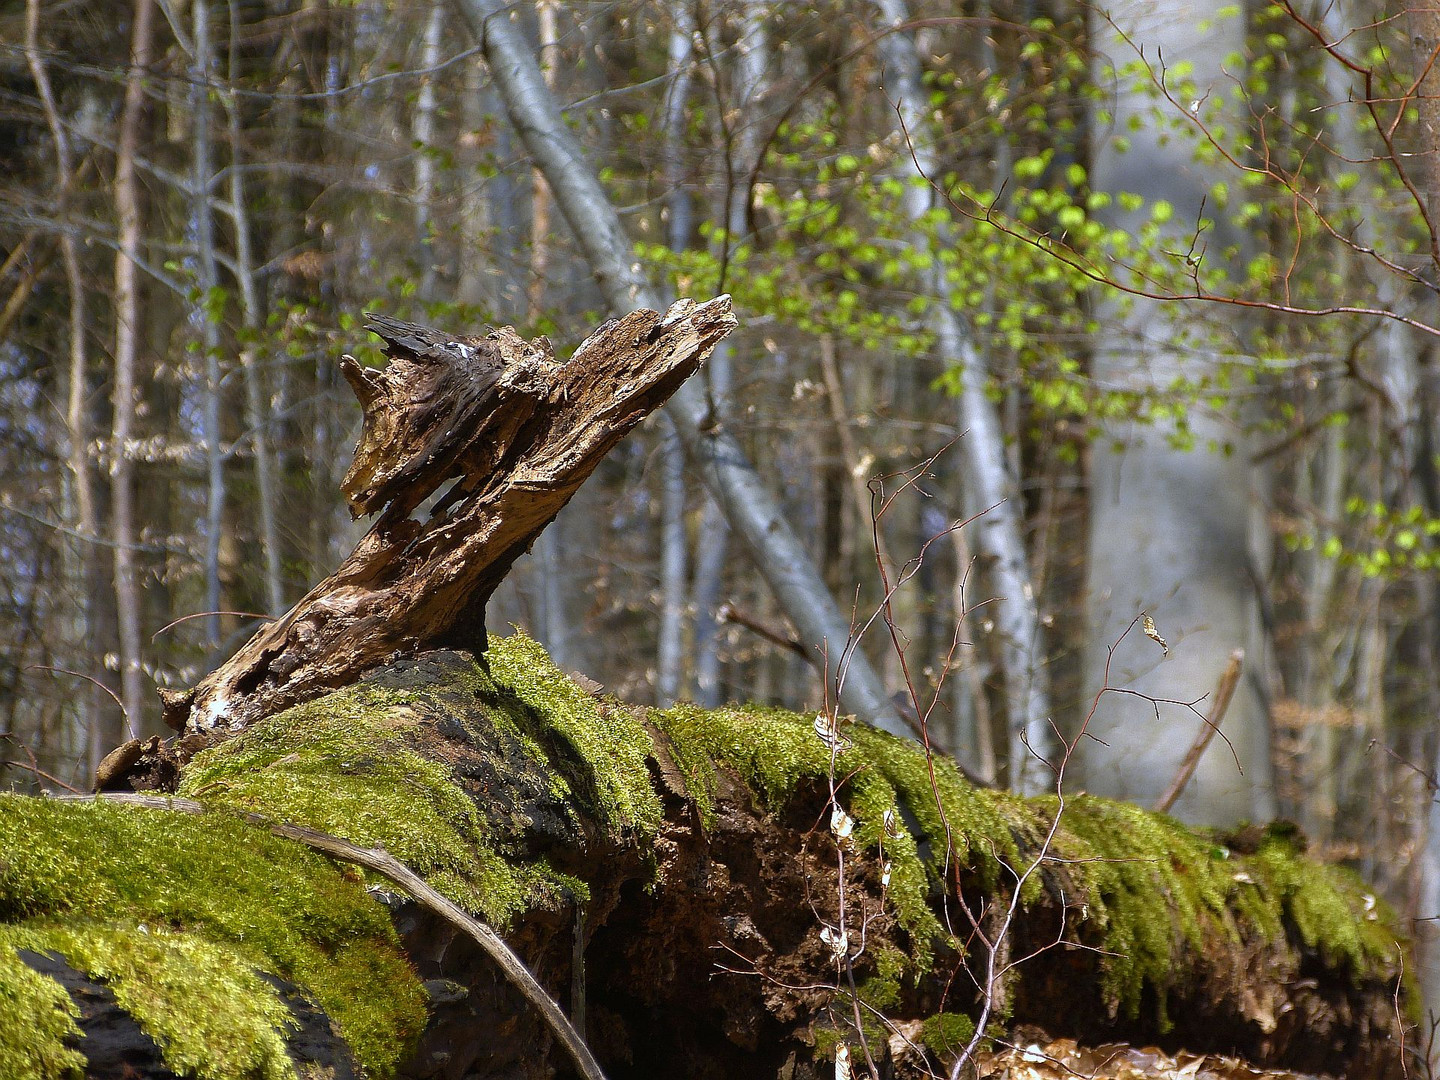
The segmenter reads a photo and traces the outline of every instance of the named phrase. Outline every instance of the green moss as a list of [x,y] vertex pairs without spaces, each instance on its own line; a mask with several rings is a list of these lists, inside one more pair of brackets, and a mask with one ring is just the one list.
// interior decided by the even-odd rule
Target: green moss
[[[714,762],[735,770],[759,795],[769,810],[779,812],[803,781],[827,782],[831,765],[830,751],[814,730],[813,719],[775,708],[739,707],[705,711],[688,704],[653,713],[655,723],[670,737],[677,766],[685,771],[692,794],[708,814],[716,778]],[[908,744],[867,727],[855,725],[844,732],[854,743],[840,752],[835,767],[849,811],[856,820],[855,841],[861,849],[875,849],[891,867],[889,898],[911,940],[912,957],[919,971],[930,970],[935,940],[946,936],[929,902],[931,877],[919,855],[918,844],[900,815],[900,799],[891,776],[905,780],[924,767],[919,748],[897,749]],[[888,763],[888,754],[918,756],[920,763],[907,772]],[[892,835],[885,834],[884,820],[887,811],[894,812]]]
[[[811,1033],[815,1060],[833,1060],[838,1049],[842,1044],[850,1046],[852,1060],[861,1058],[860,1039],[852,1023],[847,1025],[842,1021],[839,1027],[825,1025],[813,1028]],[[890,1033],[879,1022],[866,1019],[863,1023],[864,1040],[875,1054],[883,1046]]]
[[79,1052],[65,1045],[66,1038],[79,1038],[80,1032],[73,1019],[79,1011],[67,992],[57,981],[34,971],[20,959],[0,933],[0,1075],[13,1080],[54,1080],[83,1074],[86,1060]]
[[[857,821],[855,838],[860,847],[877,849],[891,866],[889,898],[911,940],[911,958],[918,972],[930,970],[936,940],[948,940],[949,947],[959,952],[960,942],[947,938],[931,905],[931,896],[942,884],[952,859],[973,867],[986,885],[994,887],[1001,878],[1001,862],[1017,867],[1021,857],[1017,836],[1038,835],[1034,814],[1023,801],[1004,793],[977,789],[967,783],[949,760],[936,756],[933,775],[923,750],[914,743],[859,724],[844,726],[844,736],[854,744],[841,752],[835,765],[848,810]],[[775,708],[735,707],[705,711],[689,704],[652,714],[673,743],[673,754],[704,814],[711,814],[716,762],[735,770],[772,811],[780,811],[802,781],[826,782],[831,763],[829,750],[813,729],[813,719]],[[917,839],[906,823],[907,814],[930,842],[929,859],[922,859]],[[884,835],[885,812],[894,812],[892,835]],[[1039,894],[1039,877],[1027,883],[1030,898]]]
[[925,1047],[946,1059],[953,1059],[963,1051],[974,1034],[975,1028],[973,1020],[965,1014],[942,1012],[927,1018],[922,1024],[921,1041]]
[[508,638],[493,639],[487,658],[494,682],[538,715],[548,729],[566,740],[576,755],[591,769],[599,804],[594,808],[614,834],[629,830],[644,836],[654,836],[663,818],[663,808],[653,786],[647,760],[652,750],[651,738],[644,725],[622,707],[603,708],[597,699],[556,668],[541,645],[518,630]]
[[908,959],[903,952],[891,946],[883,945],[871,952],[871,961],[874,967],[873,973],[858,986],[859,998],[867,1005],[886,1015],[901,1003],[901,981],[908,965]]
[[952,857],[976,870],[984,886],[991,889],[999,883],[1001,864],[1020,869],[1021,855],[1015,832],[1035,831],[1024,801],[1007,793],[977,788],[965,781],[952,761],[937,754],[928,762],[922,749],[911,741],[896,738],[873,728],[857,726],[854,737],[858,748],[896,790],[926,836],[940,844],[936,867],[944,867],[944,839],[949,836]]
[[361,684],[265,719],[240,736],[198,756],[183,773],[180,794],[333,833],[361,846],[381,846],[459,904],[501,925],[527,902],[528,891],[510,868],[486,849],[475,807],[441,764],[427,760],[409,748],[406,738],[421,722],[406,693]]
[[[144,925],[153,936],[188,930],[233,957],[233,964],[272,972],[302,987],[333,1020],[363,1066],[375,1076],[389,1076],[425,1023],[424,991],[402,955],[387,914],[367,896],[357,880],[317,854],[256,827],[216,815],[195,816],[104,804],[70,804],[0,795],[0,922],[11,924],[7,933],[56,934],[61,923],[77,936],[67,942],[96,971],[125,972],[145,953],[125,950],[114,927]],[[211,951],[192,951],[192,962],[184,968],[181,946],[169,953],[168,969],[193,979],[182,993],[152,999],[158,1011],[177,1001],[240,993],[241,982],[221,983],[234,972]],[[157,1032],[170,1029],[160,1012],[151,1013]],[[263,1015],[266,1006],[256,998],[251,1007]],[[190,1021],[187,1003],[177,1023]],[[206,965],[220,983],[207,978]]]
[[264,981],[239,951],[210,943],[193,934],[129,925],[80,924],[75,926],[44,928],[8,928],[3,935],[16,947],[60,953],[71,966],[107,984],[118,1002],[160,1046],[166,1063],[172,1071],[202,1080],[248,1077],[257,1080],[296,1080],[297,1073],[286,1049],[285,1035],[294,1026],[288,1009],[272,986]]
[[463,907],[502,927],[521,911],[586,901],[589,892],[578,879],[555,872],[546,861],[510,859],[498,852],[474,804],[447,767],[414,751],[412,742],[424,717],[441,713],[458,720],[445,694],[463,690],[470,709],[488,699],[487,717],[499,732],[516,741],[539,763],[547,760],[534,740],[514,725],[511,711],[494,704],[504,694],[477,665],[446,672],[455,685],[429,693],[361,683],[265,719],[240,736],[199,755],[184,771],[180,794],[333,833],[361,846],[380,846]]
[[813,731],[810,720],[781,709],[750,706],[703,710],[687,703],[651,715],[675,746],[677,764],[690,769],[691,786],[700,793],[713,791],[715,775],[708,762],[725,763],[753,787],[770,810],[780,810],[803,778],[825,778],[830,764],[829,752]]
[[[1239,931],[1227,904],[1235,886],[1233,871],[1217,866],[1206,845],[1176,820],[1127,803],[1082,796],[1069,799],[1056,842],[1056,854],[1079,862],[1089,918],[1104,929],[1103,990],[1125,1016],[1133,1018],[1138,1012],[1145,985],[1156,990],[1162,1031],[1169,1026],[1165,1014],[1166,990],[1184,978],[1187,958],[1203,951],[1211,934],[1218,940],[1238,944]],[[1051,797],[1035,802],[1047,818],[1056,812],[1057,802]]]
[[1267,840],[1248,861],[1275,896],[1304,945],[1319,952],[1330,966],[1347,968],[1355,977],[1369,977],[1396,959],[1397,942],[1393,917],[1373,893],[1368,891],[1358,877],[1345,868],[1314,863],[1298,858],[1292,847],[1281,840]]
[[[1079,795],[1069,799],[1046,862],[1025,880],[1022,904],[1032,903],[1046,889],[1082,900],[1086,916],[1069,931],[1103,952],[1100,988],[1115,1011],[1135,1018],[1149,989],[1164,1029],[1169,991],[1183,983],[1195,958],[1215,949],[1282,943],[1289,925],[1332,966],[1346,966],[1358,977],[1390,977],[1395,957],[1394,921],[1373,911],[1376,905],[1349,874],[1312,864],[1274,844],[1252,860],[1232,858],[1212,841],[1170,818],[1129,804]],[[933,965],[933,942],[944,938],[932,907],[937,888],[953,886],[951,859],[968,869],[988,893],[1002,892],[1031,866],[1058,809],[1054,797],[1028,800],[971,786],[947,759],[935,758],[933,774],[921,747],[862,725],[851,725],[844,732],[854,745],[841,753],[835,767],[860,847],[882,849],[892,868],[889,898],[911,941],[908,963],[920,975]],[[674,744],[672,752],[704,814],[712,816],[718,766],[734,770],[772,812],[779,812],[802,783],[824,784],[830,769],[830,752],[812,729],[812,718],[777,709],[745,707],[706,711],[685,704],[652,715]],[[866,981],[861,996],[885,1002],[899,994],[898,977],[876,974]],[[886,809],[900,811],[893,837],[883,835]]]
[[[1331,968],[1346,968],[1355,979],[1393,977],[1396,961],[1396,924],[1348,871],[1307,861],[1300,852],[1281,840],[1267,841],[1255,856],[1234,856],[1214,840],[1171,819],[1128,804],[1083,795],[1069,799],[1055,842],[1055,854],[1065,861],[1071,878],[1083,891],[1089,924],[1100,929],[1102,989],[1119,1013],[1135,1018],[1147,988],[1153,993],[1161,1030],[1168,1028],[1167,1002],[1170,991],[1184,983],[1196,958],[1224,949],[1242,952],[1260,944],[1283,947],[1289,926],[1307,948],[1318,951]],[[1043,817],[1053,816],[1057,802],[1052,798],[1032,801]]]

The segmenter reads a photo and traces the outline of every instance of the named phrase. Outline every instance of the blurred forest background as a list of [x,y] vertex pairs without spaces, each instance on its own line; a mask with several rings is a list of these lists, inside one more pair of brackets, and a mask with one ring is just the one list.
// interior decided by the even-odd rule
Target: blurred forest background
[[[1072,785],[1153,803],[1174,774],[1232,654],[1244,650],[1240,683],[1218,740],[1176,809],[1190,821],[1292,818],[1315,854],[1351,862],[1411,917],[1440,916],[1440,818],[1431,820],[1440,750],[1440,29],[1435,12],[1386,10],[1365,0],[1188,4],[1127,1],[1102,11],[1071,0],[9,0],[0,6],[0,728],[6,757],[84,787],[99,757],[129,734],[160,730],[155,684],[188,686],[339,562],[364,524],[351,523],[339,491],[360,413],[336,360],[344,352],[378,363],[359,321],[367,309],[459,331],[509,323],[565,353],[609,315],[572,225],[523,145],[484,59],[485,17],[505,19],[538,60],[634,244],[633,258],[661,293],[704,298],[730,292],[740,329],[708,364],[711,422],[733,435],[776,497],[845,618],[865,624],[885,594],[884,581],[905,581],[860,641],[887,693],[981,778],[1037,791],[1054,782],[1037,762],[1107,688]],[[631,434],[537,544],[490,605],[491,626],[539,638],[562,666],[633,702],[825,704],[826,680],[663,415]],[[20,788],[37,783],[32,768],[5,775]]]

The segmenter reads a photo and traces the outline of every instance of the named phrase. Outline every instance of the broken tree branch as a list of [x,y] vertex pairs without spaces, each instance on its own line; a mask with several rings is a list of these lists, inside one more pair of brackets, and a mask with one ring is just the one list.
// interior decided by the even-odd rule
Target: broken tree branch
[[1182,761],[1170,785],[1153,807],[1156,812],[1168,813],[1188,783],[1206,749],[1217,733],[1232,698],[1240,676],[1244,654],[1243,650],[1237,649],[1231,653],[1228,663],[1218,682],[1210,712],[1204,719],[1194,741]]
[[278,620],[263,627],[237,653],[188,692],[162,691],[167,723],[189,734],[236,732],[263,717],[351,681],[396,654],[443,646],[485,649],[484,606],[514,562],[528,548],[620,438],[666,401],[735,326],[728,296],[700,304],[679,300],[663,315],[644,309],[601,325],[566,363],[555,362],[548,341],[526,342],[508,327],[481,338],[462,337],[373,315],[367,326],[385,340],[389,364],[372,370],[347,356],[340,368],[360,401],[364,422],[353,464],[342,485],[354,516],[377,515],[376,521],[342,565]]

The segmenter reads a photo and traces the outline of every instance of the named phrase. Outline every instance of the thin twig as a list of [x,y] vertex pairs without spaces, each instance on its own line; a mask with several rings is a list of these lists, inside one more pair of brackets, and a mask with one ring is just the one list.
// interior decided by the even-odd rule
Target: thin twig
[[85,680],[103,691],[119,706],[128,726],[130,718],[124,704],[114,691],[101,681],[87,674],[62,667],[46,665],[28,665],[26,670],[38,670],[70,675]]
[[793,636],[742,613],[731,604],[727,602],[716,611],[716,622],[722,624],[734,624],[749,630],[763,639],[800,657],[813,667],[820,668],[821,658],[810,648]]
[[211,616],[233,616],[256,619],[266,622],[274,622],[277,616],[244,611],[216,610],[188,614],[175,619],[163,626],[153,634],[151,640],[155,641],[158,637],[179,624],[191,620]]

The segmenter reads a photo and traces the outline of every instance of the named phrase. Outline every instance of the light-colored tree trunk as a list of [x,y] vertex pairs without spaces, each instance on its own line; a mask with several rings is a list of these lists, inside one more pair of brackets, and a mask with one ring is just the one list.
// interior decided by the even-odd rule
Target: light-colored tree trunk
[[[1413,49],[1412,66],[1416,79],[1414,104],[1418,114],[1420,143],[1416,167],[1430,227],[1432,270],[1440,268],[1440,150],[1440,72],[1435,61],[1440,50],[1440,12],[1433,5],[1407,4],[1407,17]],[[1418,868],[1419,885],[1414,928],[1416,957],[1427,1007],[1432,1017],[1440,1015],[1440,922],[1434,921],[1440,914],[1440,792],[1427,788],[1428,810]],[[1413,345],[1389,356],[1383,371],[1395,423],[1419,445],[1430,451],[1432,440],[1422,435],[1424,416],[1416,366],[1418,350]],[[1436,638],[1440,631],[1434,580],[1423,578],[1416,582],[1417,598],[1426,613],[1422,648],[1431,677],[1425,713],[1434,716]],[[1413,446],[1406,446],[1404,473],[1414,491],[1416,474],[1434,469],[1434,463],[1420,460]],[[1430,1072],[1440,1066],[1440,1045],[1428,1046]],[[1415,489],[1411,504],[1425,507],[1424,492]],[[1426,509],[1432,518],[1440,508],[1429,504]],[[1435,298],[1430,296],[1427,305],[1433,317]],[[1393,277],[1389,278],[1392,292],[1399,292]]]
[[[656,700],[661,706],[672,704],[680,695],[684,674],[688,548],[685,518],[687,503],[684,470],[684,448],[671,420],[663,417],[664,433],[661,439],[660,607],[657,640]],[[668,46],[668,70],[673,74],[665,106],[665,172],[668,190],[666,202],[668,245],[676,252],[688,246],[693,225],[693,203],[686,181],[684,154],[686,107],[692,76],[695,29],[694,12],[688,0],[675,0],[672,6],[673,25]]]
[[490,210],[490,194],[499,182],[494,179],[485,184],[476,183],[485,155],[483,132],[487,122],[485,97],[488,92],[488,84],[480,70],[470,69],[466,74],[461,103],[462,131],[458,145],[457,162],[465,181],[461,183],[459,223],[462,250],[466,256],[457,260],[456,299],[463,304],[479,306],[488,302],[493,309],[498,307],[498,291],[495,287],[493,260],[480,254],[488,249],[492,254],[500,248],[497,240],[489,238],[494,217]]
[[[261,545],[264,565],[264,591],[269,614],[279,616],[285,609],[281,552],[277,519],[275,470],[271,447],[267,395],[256,352],[262,325],[262,314],[255,276],[249,211],[247,207],[240,104],[233,92],[227,96],[230,145],[230,191],[235,239],[235,273],[239,283],[244,339],[240,344],[239,359],[244,377],[247,435],[254,452]],[[239,83],[240,0],[229,0],[230,30],[229,78],[232,91]]]
[[210,191],[213,180],[210,93],[211,77],[210,0],[193,0],[192,11],[193,56],[191,93],[192,153],[192,214],[200,305],[195,317],[199,324],[204,363],[202,430],[207,473],[205,550],[203,564],[208,645],[213,651],[222,640],[220,557],[225,501],[225,454],[221,442],[221,382],[217,268]]
[[436,179],[436,163],[433,151],[437,106],[434,69],[440,64],[444,23],[444,7],[440,0],[434,0],[426,22],[421,55],[421,74],[414,115],[413,134],[415,145],[415,209],[421,271],[419,294],[424,299],[433,299],[435,294],[437,257],[434,230],[434,204]]
[[[667,407],[687,448],[688,456],[716,497],[785,611],[804,639],[825,651],[830,686],[838,685],[840,707],[878,724],[904,729],[879,679],[866,657],[850,644],[852,627],[824,586],[813,561],[732,435],[713,424],[704,390],[691,382],[680,387]],[[612,311],[621,312],[638,305],[659,309],[664,306],[637,262],[613,204],[609,201],[542,79],[535,60],[511,19],[509,6],[498,0],[464,0],[462,8],[484,52],[513,123],[546,177]]]
[[142,116],[146,104],[143,80],[151,61],[154,0],[135,0],[131,52],[117,146],[114,188],[119,229],[115,273],[115,369],[111,440],[111,508],[122,703],[127,717],[128,737],[138,737],[144,709],[144,692],[140,630],[140,594],[136,561],[137,529],[135,518],[134,421],[141,315],[138,273],[142,256],[142,220],[136,165]]
[[[1195,448],[1176,448],[1169,424],[1131,425],[1104,435],[1092,451],[1088,575],[1087,701],[1102,686],[1109,648],[1141,611],[1150,613],[1170,646],[1169,657],[1138,632],[1129,635],[1114,655],[1109,684],[1162,698],[1194,701],[1213,691],[1233,649],[1245,648],[1248,665],[1223,723],[1245,769],[1242,776],[1224,742],[1214,740],[1174,810],[1183,819],[1220,824],[1273,817],[1267,717],[1253,677],[1263,655],[1263,641],[1255,641],[1256,601],[1249,536],[1255,486],[1242,426],[1211,415],[1197,402],[1186,406]],[[1233,75],[1221,70],[1227,55],[1245,49],[1243,18],[1221,16],[1219,3],[1196,6],[1125,1],[1091,17],[1099,86],[1115,86],[1115,94],[1095,101],[1094,191],[1143,195],[1147,205],[1139,211],[1109,210],[1106,223],[1137,232],[1155,201],[1171,203],[1178,245],[1196,225],[1210,185],[1222,176],[1194,159],[1194,139],[1168,133],[1144,77],[1111,73],[1135,61],[1138,46],[1150,64],[1194,63],[1195,98],[1209,111],[1231,93]],[[1154,706],[1143,698],[1106,694],[1088,730],[1107,745],[1085,740],[1080,749],[1084,783],[1091,792],[1151,804],[1170,783],[1200,721],[1184,708]],[[1102,301],[1097,313],[1103,327],[1095,341],[1094,378],[1103,386],[1164,395],[1179,380],[1196,381],[1215,373],[1224,358],[1176,343],[1177,330],[1190,313],[1185,306],[1133,298],[1128,307]],[[1213,253],[1231,241],[1222,221],[1220,232],[1205,237]]]
[[[566,516],[563,512],[535,541],[534,553],[539,582],[538,634],[553,659],[563,669],[572,665],[567,585]],[[532,190],[529,283],[527,289],[527,320],[533,327],[543,316],[550,265],[551,214],[552,198],[543,173],[538,169],[532,169]],[[539,34],[539,60],[546,87],[553,91],[558,60],[558,34],[557,5],[551,0],[538,0],[536,6]]]
[[[731,101],[718,119],[723,139],[725,245],[732,251],[748,234],[750,178],[756,166],[759,134],[755,110],[765,95],[770,51],[765,24],[765,5],[759,0],[743,0],[736,51],[734,87]],[[717,613],[722,601],[730,532],[724,513],[712,495],[704,503],[698,535],[693,596],[696,665],[695,700],[708,708],[720,704],[722,664]],[[721,343],[707,365],[706,374],[715,423],[727,423],[734,380],[732,344],[728,340]]]
[[[934,296],[932,322],[941,354],[960,374],[959,407],[969,512],[980,515],[970,526],[976,547],[990,561],[989,578],[996,594],[993,617],[1003,669],[1009,737],[1010,785],[1015,790],[1032,794],[1051,786],[1055,779],[1044,763],[1052,757],[1054,746],[1042,634],[1025,545],[1018,481],[1007,458],[1000,418],[988,394],[988,371],[985,357],[962,322],[941,262],[937,257],[931,286]],[[929,118],[914,39],[907,31],[898,31],[882,37],[878,45],[886,67],[886,78],[904,128],[903,134],[922,174],[933,174],[935,133]],[[928,185],[906,187],[905,212],[911,221],[919,222],[935,206],[935,193]],[[890,26],[901,26],[910,18],[904,0],[877,0],[882,16]],[[930,243],[928,235],[916,241]]]
[[[90,426],[88,396],[87,295],[76,238],[64,224],[66,202],[75,177],[74,153],[53,92],[39,43],[40,0],[27,0],[25,42],[27,59],[54,144],[56,161],[56,215],[63,220],[58,239],[69,297],[69,361],[66,412],[66,459],[71,473],[66,502],[72,507],[66,517],[73,522],[78,541],[78,560],[81,602],[76,625],[76,641],[84,666],[92,666],[98,658],[98,612],[103,572],[99,551],[90,450]],[[105,749],[100,689],[92,684],[81,691],[76,744],[83,745],[92,775]]]

